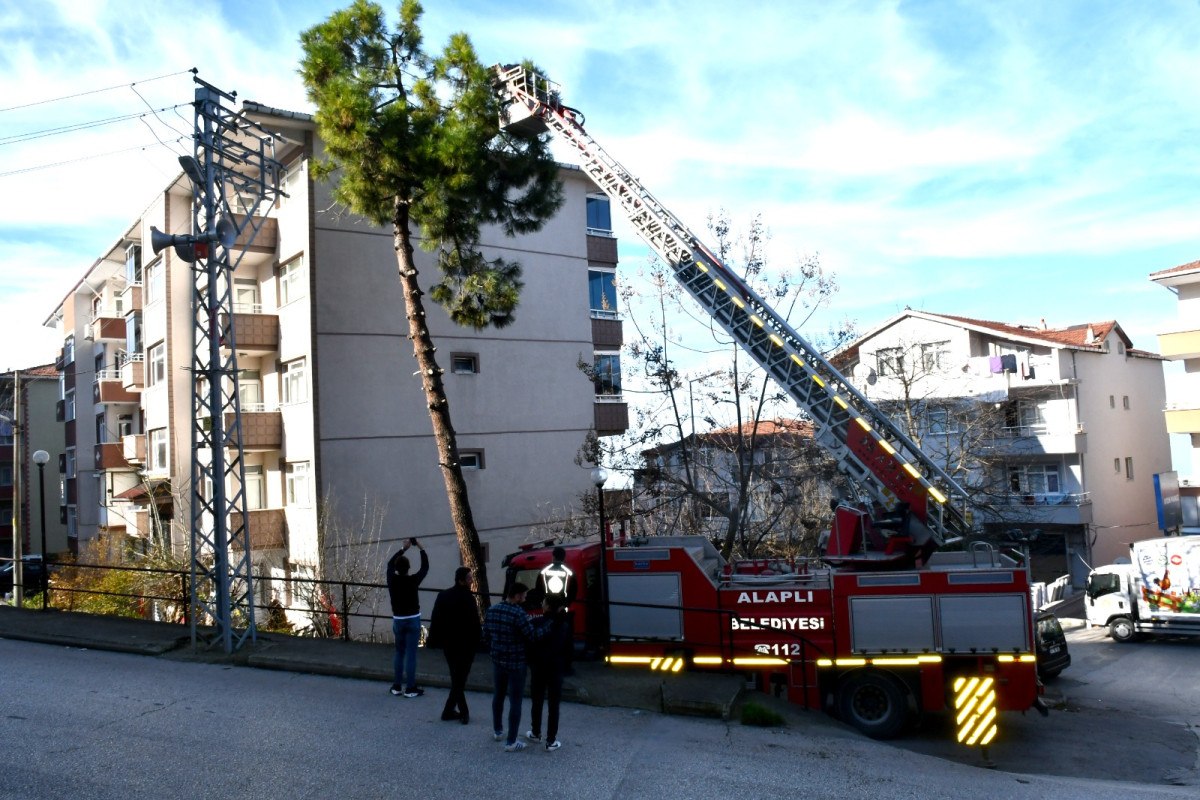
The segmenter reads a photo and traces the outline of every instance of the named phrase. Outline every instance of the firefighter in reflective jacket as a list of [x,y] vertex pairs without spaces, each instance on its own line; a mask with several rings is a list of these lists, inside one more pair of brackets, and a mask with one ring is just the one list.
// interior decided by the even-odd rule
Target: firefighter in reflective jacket
[[[556,546],[552,552],[553,561],[540,571],[535,591],[530,593],[537,596],[538,603],[547,602],[553,607],[562,609],[567,631],[574,631],[574,613],[571,606],[576,596],[576,579],[573,571],[563,563],[565,559],[565,550],[560,546]],[[563,655],[564,675],[573,675],[573,645],[568,634]]]

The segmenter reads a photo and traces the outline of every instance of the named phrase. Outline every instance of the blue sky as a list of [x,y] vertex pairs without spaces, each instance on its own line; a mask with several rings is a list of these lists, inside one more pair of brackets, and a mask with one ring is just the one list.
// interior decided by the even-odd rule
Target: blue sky
[[[755,2],[661,1],[519,2],[429,0],[424,21],[427,44],[438,45],[454,30],[468,31],[486,63],[532,58],[564,86],[565,101],[586,113],[588,130],[683,220],[701,231],[709,214],[725,208],[738,221],[760,213],[772,234],[771,255],[780,264],[814,252],[842,284],[824,320],[850,318],[863,331],[906,306],[1009,322],[1073,323],[1114,318],[1146,350],[1175,318],[1175,297],[1146,279],[1154,271],[1200,259],[1200,160],[1195,155],[1200,116],[1200,6],[1195,2]],[[8,137],[189,102],[193,89],[188,74],[150,80],[198,66],[203,79],[269,105],[308,111],[296,73],[299,32],[347,3],[312,0],[246,3],[192,1],[0,0],[0,190],[0,370],[51,361],[59,343],[39,326],[73,284],[176,172],[176,151],[164,144],[191,128],[188,107],[124,123],[14,142]],[[648,252],[632,232],[617,220],[623,270],[632,276]],[[111,86],[125,87],[52,103],[38,101]]]

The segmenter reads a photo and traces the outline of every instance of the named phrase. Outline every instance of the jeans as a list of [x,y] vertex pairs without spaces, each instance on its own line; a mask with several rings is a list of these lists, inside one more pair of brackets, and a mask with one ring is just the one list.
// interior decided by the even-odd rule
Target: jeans
[[531,732],[537,735],[541,733],[541,723],[543,704],[548,702],[548,712],[546,736],[545,740],[548,744],[557,740],[560,706],[563,683],[563,672],[556,666],[536,665],[531,667]]
[[510,703],[506,744],[511,745],[517,740],[521,717],[521,708],[527,669],[525,664],[518,668],[507,668],[493,662],[494,692],[492,704],[493,730],[499,732],[503,730],[501,720],[506,696]]
[[416,687],[416,663],[418,644],[421,625],[419,615],[410,618],[400,619],[393,619],[393,630],[395,642],[394,667],[394,685],[402,689]]

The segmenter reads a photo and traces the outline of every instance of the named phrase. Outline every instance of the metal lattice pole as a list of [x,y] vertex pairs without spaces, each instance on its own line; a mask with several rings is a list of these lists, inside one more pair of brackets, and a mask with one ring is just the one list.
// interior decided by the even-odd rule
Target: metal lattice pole
[[[194,155],[179,159],[192,183],[192,235],[172,238],[178,252],[192,262],[192,317],[193,321],[191,491],[191,632],[193,645],[201,639],[230,653],[256,636],[250,536],[246,500],[232,277],[246,249],[265,222],[258,209],[271,207],[278,196],[281,165],[272,157],[278,137],[222,104],[237,99],[196,77]],[[230,198],[238,199],[238,214],[231,209]]]

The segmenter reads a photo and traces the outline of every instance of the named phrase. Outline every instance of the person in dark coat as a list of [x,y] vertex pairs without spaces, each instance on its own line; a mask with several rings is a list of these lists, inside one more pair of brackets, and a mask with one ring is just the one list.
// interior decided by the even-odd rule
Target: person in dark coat
[[532,742],[541,742],[541,724],[543,704],[547,705],[546,751],[553,751],[561,748],[561,741],[558,737],[560,703],[564,676],[572,643],[571,628],[567,611],[562,604],[564,598],[552,596],[546,598],[543,616],[534,622],[540,629],[541,637],[530,645],[529,661],[531,674],[531,727],[525,737]]
[[[394,670],[394,682],[390,690],[393,695],[414,698],[423,695],[425,691],[416,685],[416,669],[417,651],[421,626],[418,588],[428,572],[429,562],[425,551],[416,538],[411,538],[406,546],[392,556],[388,563],[386,576],[393,616],[393,630],[395,641]],[[409,547],[417,547],[420,552],[420,566],[416,573],[410,573],[410,561],[404,554]]]
[[479,645],[481,626],[472,585],[473,577],[469,568],[461,567],[456,570],[454,585],[438,594],[431,616],[428,646],[442,649],[448,667],[451,686],[441,717],[445,721],[458,720],[464,725],[469,723],[469,712],[465,695],[466,682]]

